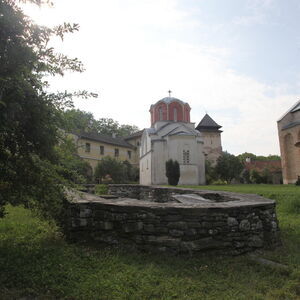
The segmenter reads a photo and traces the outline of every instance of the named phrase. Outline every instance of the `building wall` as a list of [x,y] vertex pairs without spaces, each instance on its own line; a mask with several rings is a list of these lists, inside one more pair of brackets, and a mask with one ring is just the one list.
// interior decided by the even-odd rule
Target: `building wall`
[[[164,135],[181,125],[175,122],[173,123],[169,123],[166,127],[162,126],[163,128],[159,134],[150,135],[146,129],[142,137],[140,168],[140,184],[168,184],[168,180],[165,174],[166,173],[165,164],[167,160],[171,159],[179,161],[181,174],[179,184],[190,184],[192,185],[205,184],[205,169],[203,149],[203,143],[200,136],[186,134],[172,135]],[[185,162],[183,152],[188,151],[189,160]],[[148,170],[146,167],[148,161]]]
[[300,119],[300,112],[296,112],[294,113],[290,113],[286,115],[283,119],[278,122],[278,131],[280,148],[281,156],[282,167],[283,181],[284,184],[288,184],[295,183],[300,175],[300,148],[295,146],[295,143],[300,141],[300,124],[287,129],[281,129],[285,126]]
[[[77,138],[77,136],[73,135],[77,149],[78,155],[86,161],[91,165],[94,172],[98,163],[103,157],[108,156],[118,159],[122,161],[128,160],[132,165],[135,161],[136,154],[134,149],[130,148],[123,147],[115,145],[112,145],[105,143],[82,138]],[[102,155],[100,152],[100,146],[104,146],[104,152]],[[86,145],[87,143],[90,144],[90,150],[88,153]],[[115,157],[115,149],[118,149],[119,155]],[[131,153],[131,159],[129,156],[128,151],[132,152]]]
[[132,158],[131,162],[133,166],[138,167],[139,167],[140,153],[141,140],[141,136],[136,136],[138,137],[131,138],[125,141],[127,141],[127,142],[135,147],[135,149],[133,149]]
[[152,171],[152,166],[151,161],[152,163],[152,149],[150,136],[148,135],[147,130],[145,130],[142,136],[140,150],[140,161],[139,166],[140,170],[140,183],[148,185],[152,184],[152,177],[151,179]]
[[211,161],[214,166],[216,163],[218,158],[222,153],[221,137],[221,133],[219,132],[201,132],[204,140],[204,143],[203,150],[205,154],[207,160]]

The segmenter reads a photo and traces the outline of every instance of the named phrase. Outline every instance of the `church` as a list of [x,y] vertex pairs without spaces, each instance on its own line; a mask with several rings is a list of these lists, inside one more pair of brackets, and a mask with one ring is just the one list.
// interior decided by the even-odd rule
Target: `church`
[[186,185],[194,185],[205,184],[205,159],[211,159],[212,163],[215,163],[217,158],[222,152],[220,130],[221,126],[219,125],[206,114],[199,124],[196,130],[195,123],[190,122],[190,107],[188,103],[173,97],[168,96],[158,101],[150,107],[151,123],[151,127],[143,130],[140,147],[140,184],[167,184],[168,182],[166,175],[165,164],[168,159],[178,160],[180,167],[180,175],[179,184]]

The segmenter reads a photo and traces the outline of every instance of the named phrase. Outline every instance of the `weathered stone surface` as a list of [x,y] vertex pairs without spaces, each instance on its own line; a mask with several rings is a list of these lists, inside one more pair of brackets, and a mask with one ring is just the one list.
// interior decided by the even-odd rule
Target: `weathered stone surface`
[[239,225],[240,230],[243,231],[248,231],[250,228],[250,222],[247,220],[242,220]]
[[233,227],[233,226],[237,226],[238,224],[238,220],[237,222],[236,218],[230,217],[228,217],[227,222],[228,226]]
[[[96,196],[83,193],[74,197],[76,201],[68,204],[66,224],[66,235],[73,240],[91,240],[116,245],[124,245],[137,248],[146,251],[168,251],[172,253],[185,252],[191,253],[210,249],[219,251],[223,253],[238,254],[268,246],[280,245],[279,231],[274,201],[254,195],[243,195],[225,192],[197,191],[186,189],[167,188],[133,185],[111,185],[110,191],[123,198],[109,199],[104,199]],[[177,197],[177,199],[183,199],[185,203],[175,202],[169,202],[173,194],[187,194],[187,197]],[[209,201],[195,201],[202,198],[208,197]],[[202,197],[191,197],[193,192]],[[141,198],[145,196],[145,201]]]

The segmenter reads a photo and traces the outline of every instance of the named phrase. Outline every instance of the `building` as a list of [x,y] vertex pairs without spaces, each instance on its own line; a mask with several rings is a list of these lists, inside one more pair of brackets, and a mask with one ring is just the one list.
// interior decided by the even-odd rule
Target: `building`
[[204,142],[201,133],[195,129],[195,124],[190,122],[190,108],[189,104],[173,97],[167,97],[160,100],[150,107],[151,121],[151,128],[145,129],[141,137],[140,154],[140,184],[167,184],[168,182],[166,175],[165,164],[168,159],[178,160],[180,167],[180,177],[179,184],[191,184],[196,185],[201,184],[205,184],[205,158],[203,150],[203,146]]
[[197,124],[196,130],[197,130],[202,133],[203,141],[204,139],[204,148],[203,146],[205,156],[207,160],[211,161],[213,165],[215,165],[217,161],[218,157],[222,154],[221,133],[223,132],[219,129],[223,126],[217,124],[208,114],[205,114],[205,115],[198,125]]
[[280,148],[282,167],[283,179],[283,183],[286,184],[295,183],[300,175],[300,117],[300,100],[295,105],[290,108],[277,122]]
[[82,133],[78,134],[72,134],[79,156],[89,163],[94,171],[98,163],[103,157],[108,156],[113,157],[119,159],[123,161],[127,160],[133,165],[138,166],[139,162],[139,159],[136,153],[139,147],[135,145],[136,138],[132,137],[128,137],[128,141],[120,137],[115,137],[94,133]]
[[253,170],[257,171],[259,175],[264,175],[264,172],[268,171],[270,175],[270,182],[267,183],[277,184],[281,184],[282,182],[282,173],[281,160],[252,160],[252,159],[248,157],[245,162],[244,165],[245,169],[250,173]]

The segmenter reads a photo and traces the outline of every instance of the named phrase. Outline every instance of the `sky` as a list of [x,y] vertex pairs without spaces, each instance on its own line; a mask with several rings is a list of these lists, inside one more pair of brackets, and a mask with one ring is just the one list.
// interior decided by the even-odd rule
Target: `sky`
[[51,27],[65,22],[78,23],[80,27],[79,32],[67,35],[62,43],[58,38],[53,40],[51,44],[56,50],[72,57],[77,57],[84,63],[86,71],[80,74],[69,73],[62,77],[48,78],[53,91],[75,91],[81,89],[99,93],[98,99],[83,100],[75,99],[75,107],[93,113],[95,118],[112,118],[122,124],[137,125],[140,129],[150,127],[150,105],[167,96],[170,88],[172,96],[189,103],[191,107],[191,121],[197,125],[207,112],[222,127],[222,145],[224,150],[236,155],[245,152],[251,152],[258,155],[280,154],[277,130],[277,120],[295,103],[299,100],[300,88],[300,2],[295,0],[95,0],[54,0],[54,8],[46,6],[39,8],[31,4],[22,5],[24,10],[36,23]]

